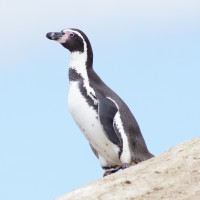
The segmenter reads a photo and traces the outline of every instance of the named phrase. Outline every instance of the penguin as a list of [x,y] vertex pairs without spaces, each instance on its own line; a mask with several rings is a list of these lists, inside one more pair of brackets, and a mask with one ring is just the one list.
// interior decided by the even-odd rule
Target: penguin
[[88,141],[93,152],[98,159],[103,170],[103,176],[106,176],[116,172],[120,169],[125,169],[138,163],[154,157],[154,155],[150,153],[140,130],[138,123],[128,107],[122,99],[111,89],[103,82],[93,69],[93,51],[89,39],[82,30],[71,28],[69,29],[65,29],[59,32],[50,32],[46,34],[47,39],[58,41],[62,46],[70,51],[69,80],[70,87],[68,97],[68,106],[71,114],[76,123]]

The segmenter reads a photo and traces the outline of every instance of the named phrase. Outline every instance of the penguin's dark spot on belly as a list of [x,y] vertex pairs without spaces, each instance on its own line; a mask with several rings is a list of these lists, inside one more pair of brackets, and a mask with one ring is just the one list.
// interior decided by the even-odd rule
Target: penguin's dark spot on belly
[[106,145],[107,146],[108,146],[107,142]]
[[92,124],[92,127],[94,127],[94,124]]

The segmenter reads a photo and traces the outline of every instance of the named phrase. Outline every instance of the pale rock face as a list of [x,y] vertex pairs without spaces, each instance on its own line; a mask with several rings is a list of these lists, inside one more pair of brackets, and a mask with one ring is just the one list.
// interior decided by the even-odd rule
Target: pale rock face
[[83,187],[66,194],[55,200],[59,200],[108,200],[162,200],[200,200],[200,137],[188,141],[169,149],[167,151],[156,157],[138,164],[125,170],[119,172],[100,179]]

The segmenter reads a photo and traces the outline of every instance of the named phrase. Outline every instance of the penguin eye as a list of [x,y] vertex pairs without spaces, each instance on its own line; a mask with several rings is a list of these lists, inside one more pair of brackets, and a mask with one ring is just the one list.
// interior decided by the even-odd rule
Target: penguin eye
[[74,36],[74,33],[70,33],[69,36],[72,37]]

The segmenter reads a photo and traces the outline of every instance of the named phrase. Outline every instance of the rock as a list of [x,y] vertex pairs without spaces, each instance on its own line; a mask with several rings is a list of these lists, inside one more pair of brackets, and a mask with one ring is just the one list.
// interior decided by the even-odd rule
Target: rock
[[169,149],[160,155],[131,167],[127,169],[108,176],[66,194],[56,199],[57,200],[163,200],[200,200],[200,137],[188,141]]

